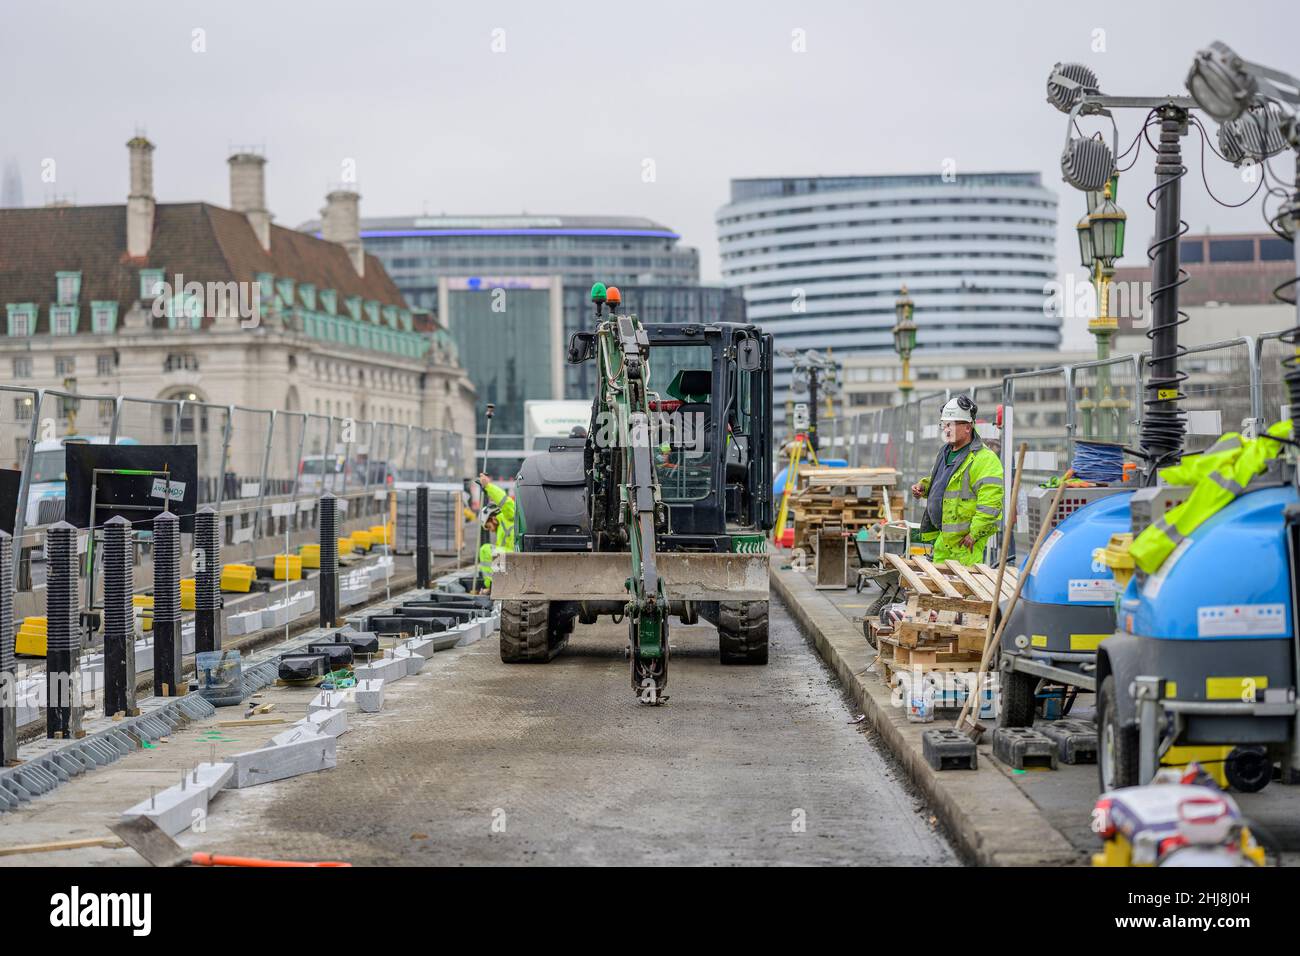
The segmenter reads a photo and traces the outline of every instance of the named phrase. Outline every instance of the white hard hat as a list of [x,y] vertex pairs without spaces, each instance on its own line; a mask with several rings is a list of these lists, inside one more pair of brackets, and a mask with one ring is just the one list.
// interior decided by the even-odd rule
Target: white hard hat
[[966,395],[958,395],[947,402],[941,411],[940,422],[949,421],[956,421],[974,423],[974,417],[978,407]]

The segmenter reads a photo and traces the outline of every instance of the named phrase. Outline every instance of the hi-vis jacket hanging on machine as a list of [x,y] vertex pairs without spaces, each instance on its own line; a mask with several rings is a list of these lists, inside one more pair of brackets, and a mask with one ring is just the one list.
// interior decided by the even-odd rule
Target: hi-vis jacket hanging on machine
[[[972,566],[980,561],[987,538],[997,530],[1002,512],[1003,496],[1003,470],[999,458],[975,435],[963,459],[952,474],[943,492],[940,528],[936,530],[927,514],[922,523],[922,540],[934,541],[934,560],[938,562],[956,558],[963,565]],[[948,448],[947,444],[939,451],[934,470],[920,482],[924,496],[929,497],[931,481],[945,459]],[[961,545],[962,539],[968,534],[974,539],[974,546],[968,549]]]
[[[1208,451],[1185,457],[1180,464],[1160,470],[1160,475],[1169,485],[1194,485],[1193,490],[1187,500],[1171,509],[1141,532],[1131,544],[1130,553],[1138,567],[1148,574],[1154,573],[1181,542],[1199,526],[1242,494],[1252,477],[1266,469],[1268,461],[1277,457],[1284,444],[1264,436],[1251,440],[1244,439],[1237,431],[1224,434]],[[1291,419],[1273,424],[1266,434],[1289,439],[1292,429]]]

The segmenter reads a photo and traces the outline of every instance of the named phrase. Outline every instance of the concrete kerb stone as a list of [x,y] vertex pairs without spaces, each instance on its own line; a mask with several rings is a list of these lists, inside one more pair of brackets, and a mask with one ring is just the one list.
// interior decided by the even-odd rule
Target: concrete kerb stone
[[346,709],[316,709],[295,723],[293,727],[306,727],[316,733],[333,737],[337,737],[349,730]]
[[337,738],[317,734],[304,727],[292,729],[276,736],[285,738],[282,742],[234,755],[230,759],[235,765],[235,773],[232,785],[235,789],[241,789],[337,766]]
[[314,713],[338,710],[346,711],[356,709],[358,705],[352,695],[347,690],[325,690],[318,693],[307,705],[307,716],[311,717]]
[[188,770],[183,784],[174,785],[122,812],[121,818],[125,820],[140,817],[151,818],[168,836],[173,836],[189,828],[196,818],[195,813],[206,814],[210,796],[209,789],[202,785],[190,785]]
[[405,659],[394,657],[386,657],[380,660],[354,667],[354,675],[359,683],[366,680],[380,680],[392,683],[406,676],[408,672],[408,665]]
[[[911,780],[924,795],[966,858],[980,865],[1082,865],[1087,861],[1046,819],[1025,793],[990,760],[981,762],[978,771],[942,772],[933,770],[923,758],[922,734],[934,724],[909,724],[903,708],[892,706],[890,689],[866,670],[876,656],[861,634],[822,593],[814,590],[806,574],[773,569],[772,586],[828,665],[847,688],[886,747],[897,757]],[[979,748],[987,756],[991,751],[986,743]]]
[[405,646],[399,646],[394,649],[393,657],[406,663],[406,677],[418,674],[426,662],[427,658]]

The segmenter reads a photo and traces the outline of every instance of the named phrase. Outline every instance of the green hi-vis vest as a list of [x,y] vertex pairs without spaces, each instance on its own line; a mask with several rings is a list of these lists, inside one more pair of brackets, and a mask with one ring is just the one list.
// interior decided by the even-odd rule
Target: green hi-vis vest
[[[1180,464],[1160,470],[1160,475],[1169,485],[1194,485],[1188,499],[1171,509],[1141,532],[1133,542],[1130,552],[1137,566],[1148,574],[1154,573],[1184,538],[1207,520],[1242,494],[1252,477],[1266,469],[1268,461],[1277,457],[1283,444],[1264,436],[1248,441],[1236,432],[1228,432],[1204,453],[1186,456]],[[1265,434],[1285,438],[1291,437],[1292,421],[1286,419],[1271,426]]]
[[[1000,460],[994,452],[983,445],[969,454],[950,478],[943,494],[941,527],[939,531],[922,534],[924,540],[935,541],[935,560],[956,559],[966,565],[977,563],[986,539],[997,530],[1002,512],[1004,475]],[[931,477],[927,476],[921,482],[924,496],[929,497]],[[963,548],[960,543],[968,533],[975,542],[972,548]]]
[[484,490],[489,499],[500,507],[497,516],[497,527],[494,544],[485,543],[480,546],[478,554],[478,569],[486,584],[490,586],[492,557],[495,553],[515,551],[516,522],[516,503],[503,489],[496,485],[489,483]]

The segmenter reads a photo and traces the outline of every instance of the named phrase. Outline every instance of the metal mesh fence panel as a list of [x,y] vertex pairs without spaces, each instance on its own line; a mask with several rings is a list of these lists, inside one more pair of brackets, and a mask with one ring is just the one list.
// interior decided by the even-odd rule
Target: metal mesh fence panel
[[1240,431],[1245,422],[1253,418],[1250,370],[1253,357],[1249,340],[1242,339],[1188,350],[1179,358],[1179,369],[1189,376],[1182,386],[1186,397],[1181,404],[1187,419],[1185,453],[1190,454],[1206,450],[1224,431]]
[[1132,354],[1105,361],[1074,366],[1072,370],[1072,395],[1075,412],[1075,438],[1087,441],[1129,443],[1136,442],[1142,406],[1141,384],[1137,362]]

